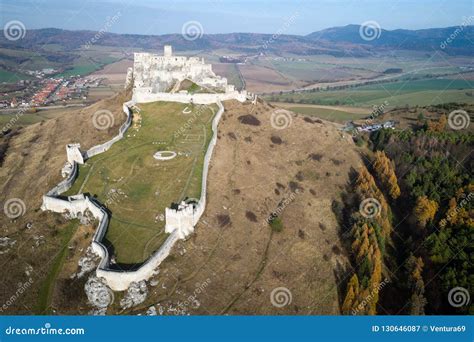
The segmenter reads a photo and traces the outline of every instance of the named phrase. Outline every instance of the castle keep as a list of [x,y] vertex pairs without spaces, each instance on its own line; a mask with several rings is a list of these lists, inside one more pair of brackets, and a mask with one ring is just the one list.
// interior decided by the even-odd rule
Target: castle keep
[[[217,75],[213,72],[211,64],[206,64],[203,58],[195,57],[177,56],[173,55],[172,47],[166,44],[163,55],[147,53],[134,53],[134,64],[132,73],[134,81],[134,86],[133,91],[134,101],[138,103],[160,101],[191,102],[205,104],[214,103],[219,100],[223,100],[236,99],[240,101],[245,101],[247,95],[245,91],[240,92],[236,90],[233,85],[229,85],[226,78]],[[180,83],[186,80],[189,80],[197,85],[206,89],[206,91],[201,93],[191,94],[186,90],[180,90]]]

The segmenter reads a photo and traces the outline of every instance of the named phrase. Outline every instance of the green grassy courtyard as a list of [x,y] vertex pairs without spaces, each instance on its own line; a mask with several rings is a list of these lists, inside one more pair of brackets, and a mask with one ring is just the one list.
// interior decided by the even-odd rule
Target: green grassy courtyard
[[[67,194],[87,193],[95,197],[111,211],[111,219],[105,239],[113,246],[117,264],[134,264],[143,262],[163,243],[167,236],[164,230],[165,223],[164,218],[165,208],[186,198],[200,198],[204,157],[212,134],[211,123],[218,106],[194,106],[175,103],[157,102],[139,105],[140,113],[134,112],[134,118],[141,118],[141,124],[132,124],[125,137],[111,147],[109,151],[90,158],[79,170],[79,177]],[[174,159],[163,161],[154,159],[153,154],[158,151],[173,151],[178,154]]]

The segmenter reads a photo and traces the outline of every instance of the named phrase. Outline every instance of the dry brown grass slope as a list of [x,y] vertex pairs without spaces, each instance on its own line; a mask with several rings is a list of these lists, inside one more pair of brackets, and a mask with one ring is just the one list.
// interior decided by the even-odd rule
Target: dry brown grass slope
[[[339,239],[337,220],[331,208],[334,200],[340,200],[340,194],[347,183],[350,169],[358,167],[361,161],[350,136],[343,137],[332,123],[320,121],[308,121],[302,116],[293,114],[291,126],[280,131],[271,126],[271,114],[275,109],[268,104],[259,102],[257,106],[226,101],[224,115],[219,125],[218,141],[211,164],[209,175],[207,208],[193,235],[187,241],[181,242],[170,257],[160,266],[159,283],[145,303],[131,312],[142,312],[150,305],[159,303],[165,314],[174,314],[169,308],[184,307],[192,314],[339,314],[338,289],[336,275],[338,269],[347,267],[347,260]],[[291,303],[281,308],[273,306],[270,299],[272,289],[285,286],[291,293]],[[264,220],[279,207],[284,227],[281,232],[273,232]],[[242,116],[252,115],[254,119],[247,116],[247,122],[261,122],[256,126],[242,123]],[[198,302],[189,299],[193,295]]]
[[[60,171],[66,160],[65,144],[77,142],[81,143],[83,150],[106,141],[117,134],[119,126],[126,120],[122,108],[122,104],[130,94],[121,94],[112,98],[101,101],[91,106],[63,116],[19,129],[19,133],[10,139],[3,164],[0,168],[0,237],[8,237],[16,243],[6,252],[7,248],[0,249],[0,266],[3,275],[0,281],[0,306],[16,294],[20,283],[32,278],[32,284],[8,306],[7,313],[33,313],[39,291],[51,269],[57,256],[62,250],[68,237],[63,231],[70,224],[58,215],[42,212],[40,208],[43,195],[62,179]],[[93,124],[93,116],[95,112],[104,109],[111,110],[114,118],[114,126],[106,130],[97,130]],[[15,219],[11,219],[5,215],[3,208],[5,202],[13,197],[23,201],[26,209],[23,215]],[[77,233],[80,234],[85,227],[81,227]],[[26,272],[31,266],[34,271]]]
[[[186,241],[180,242],[161,266],[157,286],[151,288],[147,301],[137,308],[124,312],[114,309],[108,313],[143,313],[150,305],[159,303],[165,314],[174,314],[167,308],[180,306],[192,314],[339,314],[337,270],[348,265],[339,237],[336,217],[331,208],[333,201],[338,200],[347,182],[350,168],[360,166],[361,160],[349,136],[343,137],[334,124],[293,114],[291,126],[281,130],[271,127],[271,116],[276,109],[261,101],[257,105],[225,102],[226,110],[219,125],[218,140],[209,171],[207,208],[193,235]],[[42,194],[61,179],[59,171],[66,159],[64,144],[79,141],[85,149],[115,135],[124,118],[120,109],[125,95],[114,99],[101,102],[73,115],[23,129],[20,135],[13,139],[1,172],[2,199],[14,197],[23,199],[28,207],[25,215],[13,221],[2,218],[2,236],[8,235],[18,241],[13,250],[0,256],[0,262],[7,267],[8,277],[2,277],[0,284],[0,303],[10,297],[20,281],[26,281],[25,269],[33,265],[33,284],[11,307],[10,313],[32,313],[46,277],[51,271],[54,258],[65,244],[59,232],[69,224],[58,215],[38,211]],[[72,284],[67,279],[76,269],[79,247],[84,248],[91,235],[91,227],[80,227],[69,244],[77,247],[67,253],[64,265],[59,272],[58,285],[52,288],[52,304],[57,313],[88,313],[82,282]],[[92,115],[98,109],[109,109],[114,113],[115,126],[108,131],[97,131],[92,124]],[[273,306],[270,299],[272,289],[285,286],[291,293],[291,303],[281,308]],[[274,211],[279,211],[285,228],[280,232],[272,232],[265,220]],[[37,246],[33,237],[43,235],[46,242]],[[32,229],[24,229],[27,222],[33,222]],[[189,296],[194,296],[197,302],[190,301]]]

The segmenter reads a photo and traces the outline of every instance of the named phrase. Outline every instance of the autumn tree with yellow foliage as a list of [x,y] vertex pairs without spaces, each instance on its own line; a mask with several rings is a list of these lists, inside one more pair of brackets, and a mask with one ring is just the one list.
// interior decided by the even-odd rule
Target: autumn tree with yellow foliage
[[442,115],[439,119],[440,120],[433,120],[428,122],[428,131],[435,132],[442,132],[445,130],[447,122],[447,118],[446,115]]
[[376,209],[378,212],[370,217],[359,212],[354,213],[352,216],[353,223],[351,231],[352,241],[351,247],[355,265],[356,272],[352,277],[347,286],[345,299],[341,309],[344,314],[349,314],[351,313],[375,315],[379,296],[379,291],[382,278],[383,258],[383,254],[385,250],[385,243],[389,240],[392,229],[389,217],[389,210],[390,210],[383,194],[377,186],[373,177],[365,167],[359,170],[354,186],[354,191],[360,203],[365,199],[369,198],[380,205]]
[[424,228],[428,222],[432,221],[437,211],[439,206],[437,202],[429,199],[427,196],[420,196],[417,200],[416,204],[413,210],[413,213],[417,222],[420,227]]
[[395,168],[393,163],[387,156],[384,151],[376,151],[375,153],[373,167],[377,177],[381,182],[383,186],[389,194],[392,199],[397,199],[400,195],[401,192],[395,172]]

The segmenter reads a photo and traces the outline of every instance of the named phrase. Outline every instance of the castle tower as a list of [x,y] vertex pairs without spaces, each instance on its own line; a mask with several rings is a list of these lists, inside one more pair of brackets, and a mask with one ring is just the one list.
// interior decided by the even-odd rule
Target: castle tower
[[170,45],[165,45],[164,48],[164,56],[167,57],[171,57],[172,55],[172,46]]

